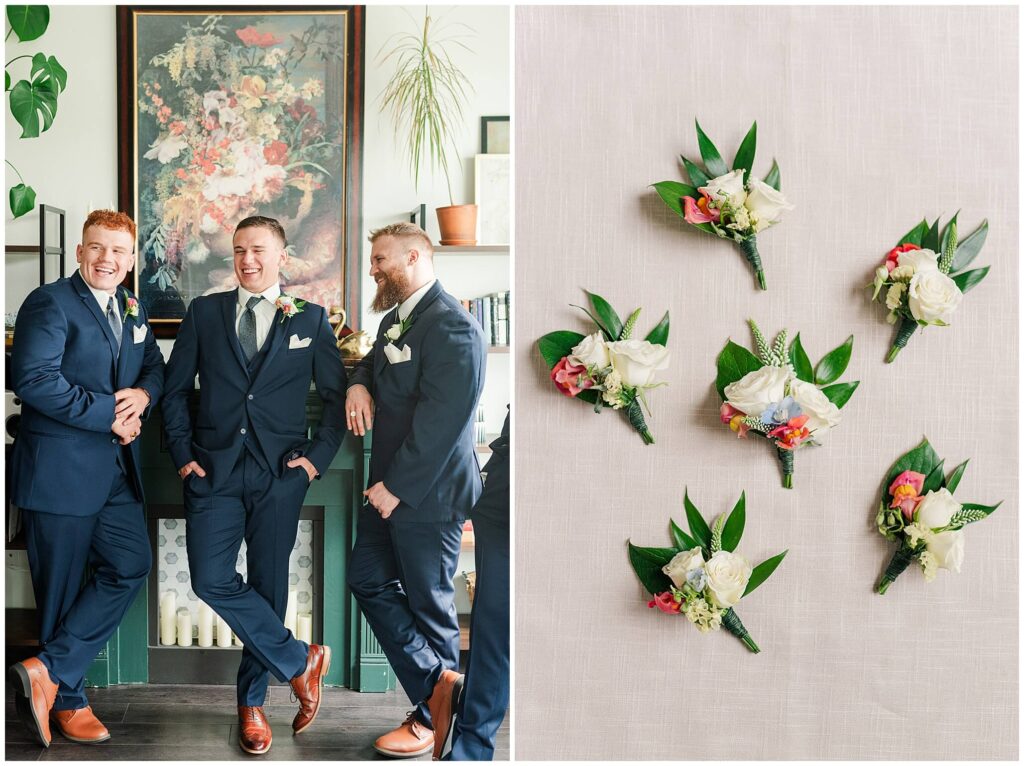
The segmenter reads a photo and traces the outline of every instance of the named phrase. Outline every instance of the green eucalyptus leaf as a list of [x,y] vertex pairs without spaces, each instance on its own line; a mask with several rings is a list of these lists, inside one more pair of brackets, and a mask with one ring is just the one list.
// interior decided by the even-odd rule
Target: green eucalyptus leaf
[[837,408],[842,409],[852,396],[859,385],[859,381],[852,381],[845,383],[839,383],[823,387],[821,391]]
[[905,244],[912,244],[920,246],[923,239],[928,230],[927,223],[923,221],[919,223],[898,241],[897,246]]
[[671,518],[670,521],[670,531],[674,542],[677,548],[681,550],[691,550],[696,547],[700,547],[698,543],[678,526]]
[[990,267],[986,266],[982,268],[964,272],[955,275],[951,277],[962,293],[966,293],[982,281],[989,271]]
[[808,356],[801,343],[799,332],[792,342],[789,348],[789,359],[799,380],[812,383],[814,382],[814,375],[812,366]]
[[939,252],[940,240],[939,235],[941,218],[937,218],[924,235],[921,244],[922,248],[930,250],[937,253]]
[[733,171],[740,168],[744,169],[743,180],[745,185],[748,182],[755,157],[757,124],[755,121],[743,140],[735,156],[732,167]]
[[9,203],[13,218],[17,218],[33,210],[35,206],[36,194],[33,188],[22,183],[10,188],[9,195]]
[[629,542],[629,557],[631,565],[645,589],[653,595],[670,590],[672,583],[671,579],[662,572],[662,568],[673,558],[677,551],[671,548],[638,547]]
[[32,83],[26,80],[20,80],[11,90],[9,98],[11,113],[22,128],[21,138],[29,138],[36,137],[50,127],[56,114],[57,106],[56,94],[50,82]]
[[622,332],[623,324],[618,314],[604,298],[592,292],[586,291],[596,315],[601,320],[601,324],[607,331],[610,336],[609,340],[613,341],[618,340]]
[[659,323],[648,334],[645,339],[652,344],[657,345],[666,346],[669,334],[669,312],[666,311],[665,315]]
[[920,445],[903,455],[897,460],[888,473],[884,482],[884,491],[887,500],[892,498],[887,491],[895,478],[904,471],[909,470],[927,476],[941,461],[927,439],[923,439]]
[[30,73],[34,84],[38,84],[51,81],[54,92],[58,94],[66,88],[67,82],[67,73],[54,56],[48,57],[41,53],[33,55]]
[[586,402],[590,404],[597,404],[600,392],[591,389],[587,389],[577,394],[575,398]]
[[979,253],[986,240],[989,226],[986,218],[977,229],[965,238],[961,239],[956,249],[950,272],[956,273],[963,270],[972,262]]
[[709,176],[713,178],[727,174],[729,171],[717,148],[704,132],[699,124],[699,121],[695,121],[700,152]]
[[814,382],[819,385],[825,385],[835,382],[845,371],[851,358],[854,335],[850,335],[845,342],[826,354],[817,364],[814,374]]
[[968,464],[970,460],[965,460],[964,462],[955,467],[944,484],[945,488],[952,494],[956,489],[962,478]]
[[[685,168],[694,187],[701,187],[706,186],[709,178],[699,166],[689,160],[684,156],[680,155],[680,158]],[[699,195],[698,189],[693,190]],[[687,196],[696,196],[694,195],[684,195]]]
[[568,355],[574,347],[582,341],[585,336],[579,333],[570,331],[556,331],[542,336],[538,341],[538,347],[542,356],[550,369],[554,368],[562,358]]
[[772,167],[764,179],[764,183],[773,188],[777,191],[781,191],[781,184],[780,171],[777,162],[773,159]]
[[711,541],[711,532],[710,528],[698,510],[689,499],[687,491],[684,495],[684,506],[692,538],[704,549],[709,549]]
[[935,491],[941,488],[944,476],[944,460],[941,460],[926,476],[922,487],[921,496],[931,491]]
[[[685,211],[683,197],[689,197],[697,201],[701,196],[697,189],[682,183],[673,181],[665,181],[652,184],[661,198],[677,215],[685,220]],[[707,223],[690,224],[703,231],[714,234],[714,228]]]
[[722,532],[722,549],[730,552],[735,551],[739,543],[743,533],[745,524],[745,492],[742,492],[739,500],[730,513]]
[[717,369],[716,388],[720,397],[725,400],[724,388],[728,385],[739,380],[747,374],[764,366],[763,362],[747,349],[729,340],[716,360]]
[[787,550],[762,562],[754,567],[746,588],[743,595],[744,598],[749,595],[766,580],[769,578],[782,561],[788,552],[788,548]]
[[30,6],[24,5],[14,6],[10,5],[6,8],[8,21],[20,42],[26,42],[37,39],[44,34],[48,26],[50,15],[48,6]]

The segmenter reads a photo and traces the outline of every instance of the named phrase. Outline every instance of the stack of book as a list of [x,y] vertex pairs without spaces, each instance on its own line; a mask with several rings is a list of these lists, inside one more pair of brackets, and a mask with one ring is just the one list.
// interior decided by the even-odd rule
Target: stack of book
[[490,345],[508,347],[510,335],[510,291],[503,291],[468,300],[463,300],[462,304],[479,322]]

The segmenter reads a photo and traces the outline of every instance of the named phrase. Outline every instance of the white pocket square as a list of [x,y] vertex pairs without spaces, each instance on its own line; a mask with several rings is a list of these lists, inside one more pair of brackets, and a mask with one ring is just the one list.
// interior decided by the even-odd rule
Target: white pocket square
[[402,349],[398,349],[394,344],[390,343],[384,347],[385,354],[390,364],[398,364],[410,361],[412,352],[408,344],[404,344]]
[[133,335],[134,343],[136,344],[144,342],[148,331],[148,325],[142,325],[133,327]]
[[311,337],[300,340],[297,334],[293,334],[289,339],[289,349],[305,348],[309,346],[312,339]]

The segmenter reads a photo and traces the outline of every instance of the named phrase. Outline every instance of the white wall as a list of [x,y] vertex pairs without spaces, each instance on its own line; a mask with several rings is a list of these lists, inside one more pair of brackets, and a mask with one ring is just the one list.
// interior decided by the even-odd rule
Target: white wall
[[[7,44],[5,61],[24,52],[56,55],[69,73],[67,90],[60,96],[57,116],[50,130],[35,139],[19,140],[20,128],[7,111],[5,153],[38,193],[38,201],[64,208],[68,213],[69,270],[74,268],[73,248],[80,238],[77,232],[89,209],[117,203],[116,154],[117,136],[115,11],[112,6],[52,6],[50,27],[41,39],[26,44]],[[422,175],[418,193],[405,160],[397,149],[389,121],[379,110],[379,95],[391,73],[378,65],[378,51],[395,31],[416,31],[422,23],[423,6],[368,7],[366,14],[364,137],[363,239],[370,229],[405,218],[421,202],[428,206],[428,232],[437,240],[435,207],[448,204],[444,178]],[[432,18],[469,26],[475,33],[465,41],[473,53],[454,47],[453,59],[470,77],[474,88],[459,141],[461,168],[452,179],[458,203],[473,199],[473,157],[479,150],[479,116],[510,114],[509,59],[509,11],[507,7],[431,7]],[[488,432],[500,431],[510,388],[510,356],[491,355],[485,404]],[[38,263],[35,256],[8,256],[6,263],[5,311],[15,311],[38,280]],[[507,275],[494,289],[511,285],[507,258],[482,261],[438,260],[439,278],[452,283],[474,279],[456,271],[503,271]],[[5,239],[10,244],[37,244],[38,216],[33,212],[13,222],[5,202]],[[366,310],[375,287],[362,267],[361,326],[375,334],[379,320]],[[19,181],[7,168],[5,189]],[[161,349],[169,355],[171,341],[161,341]]]

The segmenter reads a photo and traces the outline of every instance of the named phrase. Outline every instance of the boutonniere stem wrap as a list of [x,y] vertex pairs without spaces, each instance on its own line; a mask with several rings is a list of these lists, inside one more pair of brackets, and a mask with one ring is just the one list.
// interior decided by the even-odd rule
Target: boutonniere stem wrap
[[275,302],[275,307],[282,312],[281,323],[295,315],[303,312],[306,302],[283,293],[278,296]]
[[745,527],[745,492],[730,513],[719,516],[710,526],[686,494],[684,500],[689,534],[670,519],[670,531],[673,547],[667,548],[640,547],[628,542],[630,564],[643,586],[653,597],[648,606],[668,614],[683,615],[703,634],[724,627],[735,636],[754,654],[761,651],[735,612],[735,606],[770,577],[786,555],[787,550],[754,566],[736,551]]
[[965,270],[979,253],[986,239],[988,228],[987,220],[962,241],[958,241],[957,214],[940,231],[940,218],[930,225],[924,220],[902,237],[895,247],[888,252],[882,265],[877,267],[872,285],[872,300],[883,300],[888,310],[887,321],[897,326],[896,335],[886,359],[887,363],[892,363],[918,327],[935,326],[948,326],[965,293],[979,283],[988,273],[989,267],[971,270]]
[[139,305],[137,299],[131,296],[125,295],[125,306],[124,313],[126,317],[138,318],[139,314]]
[[959,464],[946,476],[943,463],[925,438],[921,444],[898,459],[885,478],[881,501],[876,517],[876,525],[880,534],[899,546],[876,587],[878,593],[882,595],[915,559],[920,565],[926,581],[934,581],[938,569],[946,569],[959,573],[964,557],[964,526],[988,517],[1001,503],[991,506],[969,503],[960,503],[952,497],[967,467],[968,461]]
[[757,234],[780,221],[784,211],[793,209],[782,194],[779,168],[774,159],[770,170],[763,180],[751,177],[756,147],[757,122],[753,123],[737,151],[730,170],[714,144],[695,121],[699,148],[704,168],[680,155],[681,161],[689,176],[691,185],[673,181],[664,181],[653,184],[661,199],[678,215],[688,223],[701,230],[735,242],[754,272],[760,289],[766,290],[766,280],[757,244]]
[[796,450],[806,446],[823,444],[828,434],[841,420],[840,410],[849,400],[860,382],[837,383],[849,364],[852,352],[853,336],[827,354],[813,368],[798,334],[787,348],[787,333],[784,329],[770,345],[754,321],[748,320],[754,336],[757,355],[729,340],[717,359],[716,389],[723,402],[720,411],[720,420],[742,439],[751,433],[767,439],[775,448],[783,469],[783,486],[791,489]]
[[669,331],[669,313],[665,313],[661,321],[641,340],[632,337],[641,309],[637,308],[624,321],[605,299],[598,295],[588,292],[592,310],[580,307],[596,325],[597,331],[587,335],[565,330],[549,333],[538,341],[539,350],[551,372],[550,377],[556,388],[565,395],[592,404],[597,414],[605,407],[623,411],[632,427],[639,433],[645,444],[654,444],[654,439],[645,420],[643,409],[647,408],[646,391],[667,384],[656,380],[656,374],[669,366],[670,354],[666,347]]

